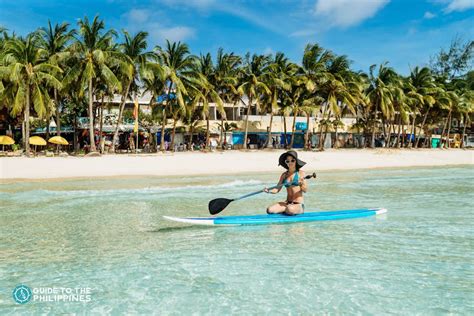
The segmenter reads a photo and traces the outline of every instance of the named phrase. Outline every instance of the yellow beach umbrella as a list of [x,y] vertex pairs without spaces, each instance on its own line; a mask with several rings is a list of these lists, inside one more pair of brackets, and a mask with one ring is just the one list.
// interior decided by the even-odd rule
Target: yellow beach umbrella
[[54,136],[48,140],[48,142],[59,145],[67,145],[69,144],[67,140],[60,136]]
[[2,146],[2,151],[4,151],[4,145],[13,145],[15,142],[12,138],[6,135],[0,135],[0,143]]
[[31,145],[42,146],[46,145],[48,143],[42,137],[38,136],[33,136],[29,138],[29,142]]
[[15,141],[10,137],[6,135],[0,135],[0,144],[3,145],[11,145],[15,143]]

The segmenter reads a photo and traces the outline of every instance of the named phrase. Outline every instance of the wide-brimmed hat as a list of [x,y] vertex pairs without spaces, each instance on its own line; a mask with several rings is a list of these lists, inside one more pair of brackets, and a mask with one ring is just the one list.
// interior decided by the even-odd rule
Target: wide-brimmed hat
[[279,158],[279,165],[283,166],[284,168],[289,169],[289,168],[285,162],[287,156],[289,156],[293,157],[296,161],[296,169],[298,170],[304,166],[307,163],[303,161],[298,159],[296,151],[291,150],[282,154]]

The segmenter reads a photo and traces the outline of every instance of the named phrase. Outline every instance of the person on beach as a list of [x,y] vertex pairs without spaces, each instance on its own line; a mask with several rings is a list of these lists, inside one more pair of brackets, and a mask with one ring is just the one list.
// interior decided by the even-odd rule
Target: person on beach
[[267,208],[267,214],[274,214],[283,213],[287,215],[295,215],[304,213],[304,200],[303,193],[306,193],[307,189],[305,178],[304,180],[305,175],[304,171],[300,170],[306,163],[298,159],[297,152],[291,150],[282,154],[279,158],[279,165],[288,170],[281,174],[278,184],[278,188],[270,189],[264,187],[264,192],[274,194],[279,193],[282,187],[285,186],[287,193],[286,201],[276,203]]

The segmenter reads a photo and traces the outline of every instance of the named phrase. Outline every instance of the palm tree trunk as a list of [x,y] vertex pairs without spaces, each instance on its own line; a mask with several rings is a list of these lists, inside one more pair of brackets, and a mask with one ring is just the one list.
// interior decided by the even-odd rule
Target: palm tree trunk
[[247,146],[248,128],[248,123],[249,117],[252,101],[252,96],[250,93],[249,97],[249,101],[248,101],[246,118],[245,123],[245,130],[243,142],[244,142],[243,147],[244,149],[248,149]]
[[401,148],[405,147],[406,136],[405,129],[405,125],[403,121],[402,124],[402,131],[401,144]]
[[57,94],[57,90],[55,88],[54,91],[54,97],[56,108],[56,132],[57,136],[60,136],[61,132],[60,112],[60,106],[58,100]]
[[177,119],[173,118],[173,127],[172,131],[171,146],[170,144],[171,148],[171,151],[175,152],[174,151],[174,147],[175,135],[175,131],[176,127]]
[[449,150],[450,147],[450,130],[452,122],[452,119],[451,110],[449,116],[448,131],[447,129],[446,145]]
[[161,131],[160,144],[160,151],[165,151],[164,142],[165,132],[166,120],[167,122],[165,107],[163,107],[163,118]]
[[324,109],[324,111],[322,115],[322,119],[320,121],[321,125],[320,123],[319,141],[319,145],[318,146],[320,150],[322,150],[324,146],[323,143],[323,132],[324,124],[321,123],[325,120],[325,119],[327,108],[327,104]]
[[284,125],[284,137],[285,149],[289,148],[288,147],[287,136],[286,136],[287,134],[287,130],[286,117],[287,116],[283,115]]
[[92,79],[93,78],[89,79],[89,130],[90,148],[90,152],[96,152],[96,148],[94,138],[94,123],[93,102],[93,88]]
[[265,147],[267,148],[271,148],[272,147],[271,138],[271,134],[273,119],[273,113],[272,111],[269,124],[268,129],[268,131],[266,143]]
[[401,146],[400,142],[401,130],[401,115],[399,115],[398,126],[398,132],[396,146],[398,148],[402,147]]
[[50,137],[50,128],[49,124],[51,119],[51,115],[48,109],[47,113],[46,124],[46,139],[47,141]]
[[334,143],[332,147],[337,149],[338,147],[338,124],[339,126],[338,121],[339,119],[336,115],[335,121],[336,125],[335,123],[335,139]]
[[464,140],[466,129],[467,123],[469,122],[469,118],[466,114],[467,118],[467,120],[465,116],[463,119],[463,125],[464,125],[462,134],[461,139],[461,143],[460,148],[464,148]]
[[410,143],[409,148],[413,148],[414,143],[416,138],[416,124],[415,126],[416,120],[416,114],[414,114],[412,128],[413,140],[410,135]]
[[99,131],[99,144],[100,148],[99,149],[102,154],[103,152],[103,144],[102,146],[103,141],[103,137],[102,133],[103,129],[103,112],[104,100],[104,96],[102,96],[102,98],[99,110],[99,126],[100,124]]
[[[411,143],[410,139],[411,141],[411,131],[409,135],[409,141],[408,139],[406,145],[405,143],[405,148],[409,148],[409,144]],[[410,116],[408,116],[408,120],[407,129],[411,129],[412,123],[411,125],[411,120]],[[404,138],[405,140],[405,137]]]
[[115,128],[114,130],[113,143],[112,147],[114,152],[115,152],[115,145],[118,141],[118,131],[120,123],[121,122],[124,109],[127,99],[128,94],[131,84],[132,81],[129,81],[129,82],[125,91],[125,92],[122,96],[122,101],[119,108],[119,113]]
[[388,134],[386,139],[385,148],[389,148],[390,147],[391,137],[392,130],[393,126],[393,121],[391,118],[389,122]]
[[210,151],[210,127],[209,112],[206,116],[206,148],[207,151]]
[[191,150],[193,150],[192,145],[193,143],[192,138],[193,140],[194,129],[194,125],[191,124],[190,133],[189,148]]
[[293,121],[292,126],[292,133],[290,143],[290,149],[292,149],[294,144],[295,131],[295,127],[296,121],[297,111],[294,111]]
[[[428,114],[430,110],[430,108],[428,108],[424,116],[420,129],[420,136],[421,134],[421,130],[423,130]],[[417,148],[419,143],[420,137],[419,136],[416,142],[415,147],[416,148]],[[426,134],[425,137],[426,139]]]
[[372,133],[371,144],[371,148],[375,148],[375,133],[377,117],[377,106],[375,107],[374,120],[372,126]]
[[170,101],[170,97],[172,85],[172,83],[170,80],[167,93],[167,99],[166,104],[163,108],[163,120],[162,125],[161,136],[160,151],[162,151],[163,152],[165,150],[164,145],[165,129],[167,120],[166,115],[166,107],[169,106]]
[[331,110],[329,110],[327,114],[328,114],[328,117],[327,124],[325,124],[324,128],[324,132],[322,138],[322,145],[320,149],[320,150],[324,150],[324,146],[328,131],[329,127],[329,119],[331,116]]
[[224,139],[223,129],[224,127],[224,120],[222,116],[221,119],[221,124],[220,133],[220,137],[218,145],[221,150],[222,148],[222,147]]
[[30,89],[29,85],[27,85],[26,92],[26,101],[24,115],[25,128],[24,131],[24,142],[25,152],[28,157],[30,155],[30,151],[29,136],[30,135],[29,130],[30,126],[29,122],[30,110]]
[[307,114],[307,126],[305,134],[304,143],[305,141],[304,148],[306,148],[307,150],[311,150],[311,146],[309,138],[309,131],[310,115],[309,113],[305,113]]
[[77,154],[78,144],[77,139],[77,116],[75,112],[74,115],[74,130],[73,141],[74,153]]
[[439,148],[443,148],[443,143],[442,145],[444,133],[447,127],[448,122],[451,115],[451,110],[450,110],[445,123],[443,127],[443,128],[440,139]]

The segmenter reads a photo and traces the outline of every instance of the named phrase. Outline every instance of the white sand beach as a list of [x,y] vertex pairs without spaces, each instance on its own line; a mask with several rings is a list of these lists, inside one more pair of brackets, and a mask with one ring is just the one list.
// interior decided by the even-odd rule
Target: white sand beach
[[[190,152],[169,154],[109,155],[98,157],[38,157],[34,158],[18,157],[6,157],[0,158],[0,179],[37,179],[105,177],[116,176],[154,176],[227,174],[273,172],[277,173],[283,169],[277,165],[278,157],[284,150],[274,150],[272,151],[232,151],[205,153],[199,152]],[[425,149],[411,150],[378,149],[372,150],[329,150],[322,152],[312,152],[298,151],[299,158],[308,163],[304,169],[308,172],[324,170],[359,169],[396,167],[459,165],[474,165],[474,150],[461,150],[457,149],[445,150],[431,150]]]

